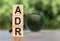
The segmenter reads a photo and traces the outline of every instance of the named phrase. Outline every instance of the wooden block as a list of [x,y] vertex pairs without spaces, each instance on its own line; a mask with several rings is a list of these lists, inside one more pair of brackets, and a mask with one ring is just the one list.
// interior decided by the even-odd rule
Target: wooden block
[[[22,25],[23,27],[23,15],[18,16],[20,15],[16,16],[13,15],[12,18],[12,26],[18,26]],[[15,17],[16,19],[17,17],[21,19],[20,20],[21,23],[18,25],[15,24]],[[16,20],[16,22],[20,22],[19,21],[17,18]]]
[[[13,26],[13,32],[12,33],[13,37],[23,37],[23,28],[21,28],[23,26]],[[14,31],[16,30],[15,28],[19,28],[22,30],[18,33]],[[14,34],[17,33],[17,35]],[[21,33],[21,35],[18,34]],[[17,29],[18,30],[19,32],[19,29]]]
[[[14,5],[13,6],[12,10],[13,8],[13,14],[12,15],[19,15],[17,16],[23,15],[23,5]],[[17,6],[19,6],[20,10],[21,13],[17,12],[17,14],[15,14],[15,13]]]
[[13,37],[13,41],[23,41],[23,37]]

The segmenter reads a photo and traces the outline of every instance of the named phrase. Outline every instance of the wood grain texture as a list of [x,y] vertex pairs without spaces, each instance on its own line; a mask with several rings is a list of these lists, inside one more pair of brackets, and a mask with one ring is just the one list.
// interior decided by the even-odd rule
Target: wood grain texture
[[13,41],[23,41],[23,37],[13,37]]

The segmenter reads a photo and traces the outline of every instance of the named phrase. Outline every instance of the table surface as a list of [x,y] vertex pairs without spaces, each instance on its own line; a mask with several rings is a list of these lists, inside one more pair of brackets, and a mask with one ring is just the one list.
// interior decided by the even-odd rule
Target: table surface
[[[25,29],[24,34],[23,40],[26,41],[60,41],[60,30],[42,30],[38,32],[31,32],[26,30]],[[1,31],[0,29],[0,41],[12,41],[12,35],[13,34],[9,33],[9,31]]]

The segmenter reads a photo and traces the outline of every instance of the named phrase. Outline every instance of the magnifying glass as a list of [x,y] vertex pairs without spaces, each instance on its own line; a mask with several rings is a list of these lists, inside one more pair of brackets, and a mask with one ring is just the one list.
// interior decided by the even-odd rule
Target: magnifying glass
[[34,32],[40,31],[43,27],[44,25],[44,21],[43,16],[39,15],[41,14],[34,13],[32,14],[27,15],[27,17],[25,23],[26,28],[31,31]]

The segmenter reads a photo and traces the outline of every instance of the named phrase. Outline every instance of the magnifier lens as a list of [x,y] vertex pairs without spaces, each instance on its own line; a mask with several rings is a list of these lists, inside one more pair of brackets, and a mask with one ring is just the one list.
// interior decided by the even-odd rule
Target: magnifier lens
[[28,16],[26,23],[27,28],[31,31],[36,32],[42,29],[43,25],[43,19],[41,15],[37,14],[32,14]]

